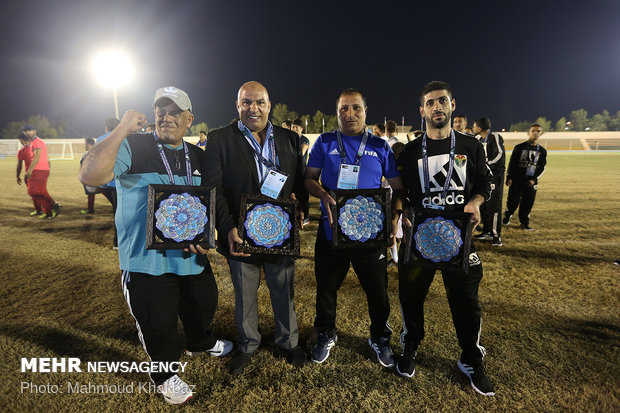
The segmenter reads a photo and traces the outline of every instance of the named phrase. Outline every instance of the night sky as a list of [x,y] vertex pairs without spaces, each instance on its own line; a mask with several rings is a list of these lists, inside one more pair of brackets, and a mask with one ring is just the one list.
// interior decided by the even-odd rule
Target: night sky
[[137,68],[134,82],[118,91],[120,112],[133,108],[154,116],[150,105],[156,88],[174,84],[190,93],[197,121],[204,121],[211,128],[227,124],[236,114],[234,103],[239,86],[247,80],[258,80],[268,88],[272,104],[284,103],[301,114],[321,111],[335,115],[335,98],[346,87],[360,88],[367,94],[370,124],[386,118],[418,125],[418,93],[429,80],[444,80],[451,84],[458,112],[471,120],[484,115],[492,120],[494,129],[508,128],[510,124],[543,116],[554,121],[576,109],[584,108],[592,115],[606,109],[613,113],[620,109],[620,1],[460,1],[456,2],[422,1],[393,2],[389,1],[302,1],[58,1],[3,1],[0,7],[0,21],[4,35],[0,39],[2,107],[0,114],[0,129],[9,121],[25,119],[35,113],[54,119],[71,119],[73,136],[97,136],[103,132],[103,120],[114,113],[112,91],[99,86],[91,74],[90,62],[96,51],[113,46],[121,48],[131,55]]

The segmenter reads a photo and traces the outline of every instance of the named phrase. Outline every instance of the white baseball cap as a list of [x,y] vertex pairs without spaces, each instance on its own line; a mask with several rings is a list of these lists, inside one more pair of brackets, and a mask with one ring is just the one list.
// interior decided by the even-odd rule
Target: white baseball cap
[[173,86],[168,86],[159,89],[156,91],[154,100],[152,105],[155,107],[160,99],[165,98],[169,99],[173,102],[182,110],[192,110],[191,100],[186,92]]

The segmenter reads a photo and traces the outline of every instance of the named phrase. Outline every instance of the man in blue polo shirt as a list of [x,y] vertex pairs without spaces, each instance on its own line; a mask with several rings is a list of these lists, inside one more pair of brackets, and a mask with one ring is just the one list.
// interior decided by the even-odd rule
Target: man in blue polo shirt
[[351,264],[367,297],[369,314],[371,319],[369,344],[376,353],[380,364],[386,367],[394,366],[393,354],[389,346],[391,330],[387,322],[390,310],[387,289],[386,248],[363,248],[352,250],[333,250],[332,244],[331,226],[333,222],[330,209],[324,206],[337,204],[327,191],[338,189],[359,189],[380,188],[384,176],[395,191],[401,191],[403,186],[396,168],[394,155],[386,141],[366,132],[366,101],[361,91],[354,89],[345,89],[337,99],[338,130],[320,135],[311,150],[307,166],[305,184],[309,193],[321,199],[321,215],[315,248],[315,274],[317,285],[315,328],[317,332],[317,342],[312,351],[312,361],[322,363],[329,357],[329,353],[337,340],[335,325],[337,294]]
[[[190,99],[186,92],[171,86],[157,90],[153,104],[157,129],[152,133],[136,133],[147,124],[146,115],[132,110],[125,113],[119,125],[103,140],[86,154],[80,172],[80,180],[84,185],[98,186],[115,178],[118,198],[116,225],[118,229],[119,256],[124,295],[132,315],[135,319],[140,341],[153,362],[174,362],[178,360],[183,348],[183,341],[178,332],[178,317],[181,319],[187,341],[186,353],[193,356],[205,352],[213,356],[223,356],[232,350],[231,341],[216,339],[210,327],[217,305],[218,290],[212,270],[204,250],[199,246],[190,248],[195,254],[180,250],[145,250],[148,184],[187,185],[200,185],[203,168],[201,164],[202,150],[184,141],[183,137],[194,119]],[[174,373],[153,371],[150,375],[158,390],[169,404],[180,404],[192,397],[192,389]]]

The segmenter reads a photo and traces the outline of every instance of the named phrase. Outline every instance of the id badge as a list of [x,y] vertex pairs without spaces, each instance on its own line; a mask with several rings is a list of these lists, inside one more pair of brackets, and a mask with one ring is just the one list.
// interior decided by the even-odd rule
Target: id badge
[[261,187],[261,193],[274,199],[278,198],[281,191],[288,178],[288,176],[282,173],[272,169],[270,169]]
[[337,189],[357,189],[358,185],[360,166],[358,165],[341,164],[340,169],[337,185]]
[[529,176],[534,176],[536,168],[536,166],[534,165],[529,165],[528,167],[527,165],[526,175]]

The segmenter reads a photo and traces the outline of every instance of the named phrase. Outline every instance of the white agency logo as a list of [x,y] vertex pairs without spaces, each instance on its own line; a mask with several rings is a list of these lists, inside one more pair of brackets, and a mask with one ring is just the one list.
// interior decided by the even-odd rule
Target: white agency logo
[[[430,205],[447,205],[464,204],[464,196],[462,193],[467,177],[467,168],[460,168],[454,167],[447,196],[445,200],[441,199],[441,193],[446,182],[449,166],[449,154],[444,154],[429,157],[428,160],[430,184],[431,198],[425,197],[423,200],[423,206],[427,207]],[[418,159],[418,165],[419,175],[422,191],[424,191],[424,172],[422,159]]]

